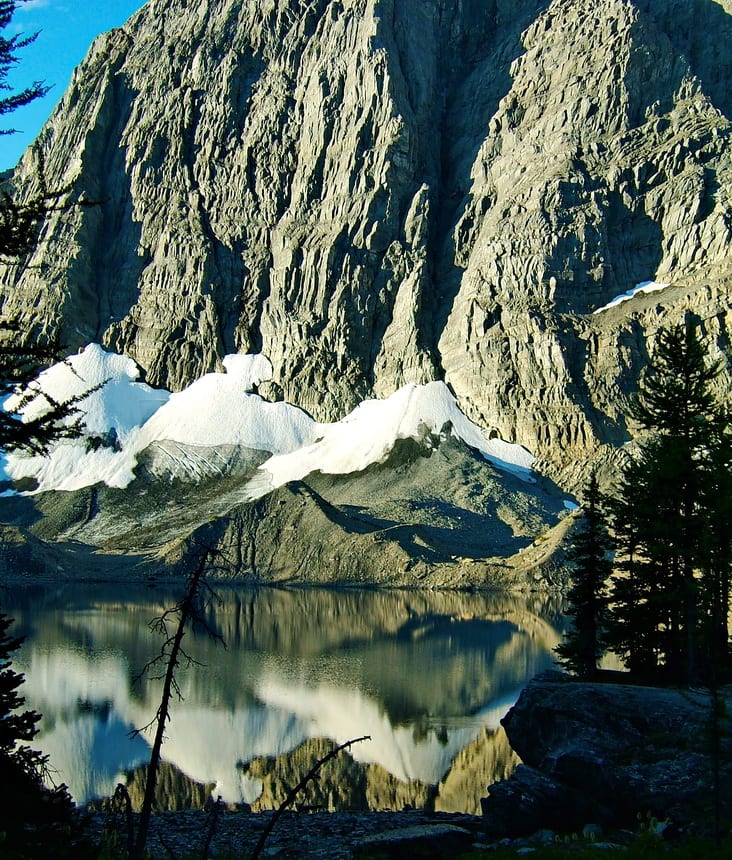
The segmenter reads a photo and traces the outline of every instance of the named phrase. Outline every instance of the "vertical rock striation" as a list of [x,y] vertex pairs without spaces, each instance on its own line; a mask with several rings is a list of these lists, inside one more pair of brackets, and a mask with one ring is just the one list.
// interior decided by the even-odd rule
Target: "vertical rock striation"
[[[626,438],[623,402],[646,358],[647,342],[659,324],[695,312],[721,350],[728,344],[732,167],[730,142],[731,0],[421,0],[151,0],[123,27],[97,39],[39,139],[51,185],[68,187],[68,200],[98,200],[101,205],[50,214],[32,258],[2,271],[2,314],[41,334],[58,333],[72,348],[93,339],[137,359],[151,383],[179,388],[234,351],[263,351],[273,363],[276,380],[267,393],[289,399],[323,419],[334,419],[366,397],[391,393],[403,383],[445,378],[471,417],[540,455],[549,471],[572,481],[575,465],[599,446]],[[614,296],[651,278],[673,286],[593,315]],[[15,175],[19,194],[33,187],[33,158],[28,152]]]

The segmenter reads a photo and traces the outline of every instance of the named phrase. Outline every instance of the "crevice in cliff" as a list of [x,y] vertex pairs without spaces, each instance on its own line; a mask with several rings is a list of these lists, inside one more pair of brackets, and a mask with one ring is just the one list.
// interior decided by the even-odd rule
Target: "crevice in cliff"
[[[134,219],[132,184],[126,161],[126,148],[120,145],[138,91],[132,87],[124,68],[127,53],[117,56],[107,74],[107,81],[94,130],[86,137],[84,155],[86,187],[81,193],[100,204],[84,211],[80,237],[83,244],[85,233],[88,246],[88,268],[79,278],[88,282],[86,288],[93,297],[95,308],[93,317],[87,320],[75,320],[76,326],[88,327],[88,337],[99,342],[109,342],[117,328],[129,314],[137,299],[137,282],[144,268],[145,258],[139,254],[142,230],[141,224]],[[99,178],[97,187],[87,179],[89,173]],[[120,234],[127,234],[124,243],[119,242]]]
[[[444,372],[438,345],[459,289],[463,271],[458,260],[457,230],[471,202],[472,171],[490,128],[489,123],[498,110],[500,101],[512,87],[511,64],[523,52],[522,35],[527,26],[550,5],[549,0],[528,0],[513,7],[508,18],[501,0],[492,0],[485,4],[473,4],[472,15],[482,14],[482,26],[476,27],[465,21],[466,11],[461,7],[463,18],[458,23],[460,39],[446,35],[441,39],[440,76],[444,81],[438,139],[439,151],[439,173],[430,240],[430,266],[434,295],[431,335],[432,350],[443,378]],[[447,29],[456,30],[454,16]]]
[[210,295],[215,309],[215,322],[219,342],[214,346],[218,355],[222,356],[236,351],[235,334],[240,287],[244,277],[244,266],[235,248],[227,247],[219,238],[212,222],[210,208],[214,201],[208,201],[197,174],[202,166],[199,162],[200,145],[197,139],[202,127],[201,94],[191,89],[185,91],[184,98],[188,103],[181,113],[180,134],[180,143],[183,165],[188,185],[188,203],[195,201],[196,213],[202,235],[210,251],[209,261],[202,260],[201,282],[199,288],[203,296]]

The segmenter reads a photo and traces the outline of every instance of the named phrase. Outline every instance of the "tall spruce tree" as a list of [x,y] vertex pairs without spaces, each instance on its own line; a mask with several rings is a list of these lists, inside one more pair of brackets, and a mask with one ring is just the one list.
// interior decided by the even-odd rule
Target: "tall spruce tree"
[[[6,181],[0,183],[0,260],[21,256],[33,247],[37,223],[44,217],[48,203],[45,180],[41,173],[40,184],[41,193],[23,205],[16,203],[12,194],[10,184]],[[16,34],[7,39],[4,34],[11,26],[13,16],[19,4],[27,0],[0,0],[0,116],[4,116],[45,95],[49,88],[38,80],[19,92],[13,92],[7,80],[10,71],[19,61],[19,52],[37,38],[37,33],[26,36]],[[0,135],[12,134],[15,130],[11,128],[0,128]]]
[[[708,585],[714,552],[723,564],[721,549],[709,533],[709,519],[724,514],[713,489],[714,464],[721,454],[720,440],[727,435],[728,422],[714,395],[713,384],[721,372],[721,361],[710,362],[693,321],[659,331],[651,363],[641,379],[637,400],[631,414],[649,434],[623,470],[618,497],[613,506],[613,524],[624,574],[615,579],[609,628],[609,645],[627,659],[631,669],[642,674],[664,674],[669,680],[691,682],[698,680],[701,621],[709,612]],[[724,469],[715,473],[723,481]]]
[[591,679],[596,675],[598,662],[603,652],[603,631],[607,609],[607,583],[612,571],[611,552],[612,546],[607,529],[597,475],[593,472],[587,485],[581,519],[576,528],[573,541],[568,556],[573,565],[572,580],[567,596],[570,605],[567,613],[573,620],[572,628],[567,632],[564,641],[555,649],[560,663],[583,680]]
[[[7,114],[46,94],[49,88],[42,82],[38,81],[34,82],[19,93],[12,93],[7,82],[7,77],[10,70],[18,61],[17,52],[35,40],[37,33],[26,36],[15,34],[8,39],[0,34],[0,90],[10,94],[0,98],[0,115]],[[19,4],[28,0],[0,0],[0,30],[4,30],[10,25],[13,15]],[[0,134],[8,134],[13,133],[13,129],[0,130]]]
[[708,515],[705,520],[700,540],[705,568],[705,573],[701,585],[701,655],[704,663],[717,673],[714,681],[719,682],[729,676],[732,666],[732,657],[730,645],[729,615],[731,592],[732,564],[732,421],[725,411],[713,427],[714,441],[705,463],[706,477],[702,492],[702,504]]
[[[48,758],[27,745],[37,735],[40,713],[23,709],[24,699],[18,692],[25,677],[13,670],[11,657],[23,640],[10,635],[11,619],[0,611],[0,785],[3,791],[0,806],[0,858],[82,857],[84,848],[73,839],[76,828],[72,818],[73,803],[65,785],[53,786],[48,778],[50,774]],[[61,196],[47,191],[40,159],[36,195],[22,204],[16,203],[10,183],[6,180],[0,181],[0,262],[20,257],[33,249],[39,223]],[[25,422],[16,414],[0,410],[0,450],[24,448],[41,454],[54,439],[79,433],[72,421],[80,398],[59,404],[46,396],[47,414],[35,421]],[[0,397],[22,390],[56,354],[51,346],[36,343],[31,332],[23,332],[7,320],[0,320]],[[7,82],[8,71],[18,60],[18,51],[32,42],[36,35],[4,37],[19,3],[26,0],[0,0],[0,116],[4,116],[43,95],[47,88],[39,81],[17,93],[12,92]],[[13,129],[0,129],[0,134],[11,134]],[[43,396],[31,391],[27,397]]]

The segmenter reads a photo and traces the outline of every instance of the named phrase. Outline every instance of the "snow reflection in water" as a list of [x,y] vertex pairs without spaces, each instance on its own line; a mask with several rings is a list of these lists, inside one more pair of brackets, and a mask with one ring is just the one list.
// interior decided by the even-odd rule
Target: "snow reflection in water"
[[[561,608],[536,598],[446,593],[255,589],[221,589],[222,604],[210,608],[210,624],[225,638],[225,649],[200,633],[188,639],[188,650],[203,664],[180,675],[184,700],[175,703],[162,755],[184,791],[169,787],[166,803],[180,806],[191,782],[208,785],[228,803],[258,802],[265,807],[277,803],[277,780],[295,776],[316,754],[320,738],[341,742],[366,733],[373,739],[352,749],[353,765],[333,778],[362,781],[364,791],[338,785],[326,790],[330,806],[346,802],[367,807],[426,803],[473,812],[489,781],[502,775],[512,764],[498,723],[528,679],[553,663],[551,651],[560,638]],[[149,736],[128,737],[131,729],[147,724],[157,708],[158,683],[135,684],[133,679],[160,644],[147,622],[177,600],[175,591],[124,588],[124,603],[112,585],[9,591],[3,603],[17,620],[16,630],[29,636],[16,661],[26,676],[27,703],[44,714],[36,746],[45,751],[79,803],[112,794],[118,781],[136,781],[133,772],[147,761]]]

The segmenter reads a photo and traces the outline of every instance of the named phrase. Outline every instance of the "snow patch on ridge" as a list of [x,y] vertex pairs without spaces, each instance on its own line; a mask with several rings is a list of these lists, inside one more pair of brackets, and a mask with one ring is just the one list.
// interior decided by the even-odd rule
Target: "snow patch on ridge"
[[336,423],[316,425],[317,441],[292,453],[274,456],[260,466],[258,479],[251,481],[248,489],[253,499],[273,489],[317,471],[329,474],[347,474],[361,471],[387,457],[397,439],[422,437],[427,433],[439,434],[446,425],[451,425],[453,435],[479,451],[494,465],[513,472],[526,480],[532,481],[531,470],[533,456],[524,448],[496,439],[488,440],[479,428],[461,412],[454,397],[443,382],[433,382],[422,385],[408,384],[384,400],[369,400],[362,403],[349,415]]
[[[113,428],[121,444],[132,431],[144,423],[170,396],[169,392],[155,389],[138,381],[140,371],[132,358],[106,352],[98,344],[90,344],[85,349],[42,372],[37,379],[37,388],[53,396],[56,400],[65,401],[83,394],[96,386],[104,386],[85,399],[83,408],[85,424],[90,434],[104,434]],[[48,411],[48,403],[41,393],[20,411],[24,420],[33,420]],[[21,395],[13,395],[4,402],[7,411],[17,411],[21,400]]]
[[608,309],[618,305],[632,298],[637,294],[648,293],[659,291],[669,286],[669,283],[664,283],[652,281],[644,281],[639,283],[633,288],[622,294],[615,297],[607,304],[593,311],[593,315],[598,314]]
[[[139,450],[136,441],[140,427],[168,401],[171,393],[137,382],[139,370],[134,361],[127,357],[106,352],[97,344],[90,344],[85,349],[42,372],[33,387],[48,394],[58,402],[64,402],[92,391],[80,404],[86,431],[83,439],[61,442],[54,446],[47,457],[6,454],[5,476],[16,480],[26,477],[37,479],[40,490],[56,489],[73,490],[99,482],[122,488],[134,478],[132,471],[136,462],[133,451]],[[41,393],[20,409],[21,395],[11,396],[3,404],[8,411],[17,411],[23,420],[31,420],[44,414],[48,409],[48,400]],[[97,447],[90,444],[95,437],[107,442]]]
[[[439,434],[449,425],[452,434],[483,454],[493,464],[531,482],[533,456],[520,446],[489,438],[461,412],[452,393],[443,382],[407,385],[386,399],[365,401],[342,420],[329,424],[315,422],[307,413],[289,403],[269,402],[253,392],[255,386],[273,376],[270,361],[262,355],[230,355],[223,360],[225,373],[208,373],[177,394],[155,390],[138,381],[139,371],[132,359],[107,352],[93,343],[76,355],[42,373],[38,380],[39,387],[59,402],[90,391],[81,405],[87,430],[83,438],[58,442],[45,457],[8,454],[5,466],[6,478],[36,478],[39,490],[74,490],[102,482],[121,489],[133,481],[139,454],[154,443],[166,442],[195,447],[237,446],[271,453],[246,489],[252,500],[287,482],[301,479],[315,470],[335,475],[357,472],[385,459],[398,439],[423,437],[426,433]],[[19,412],[26,420],[44,411],[45,399],[39,396]],[[19,398],[7,403],[7,409],[19,408]]]
[[[190,445],[209,447],[224,445],[235,445],[272,452],[289,452],[310,441],[314,422],[305,412],[289,404],[270,402],[251,392],[253,385],[271,377],[271,364],[261,356],[227,356],[224,362],[227,373],[209,373],[194,382],[180,393],[172,394],[169,400],[141,427],[138,452],[156,441],[170,441]],[[263,361],[269,369],[267,376],[262,376]],[[254,359],[249,363],[238,359]]]

